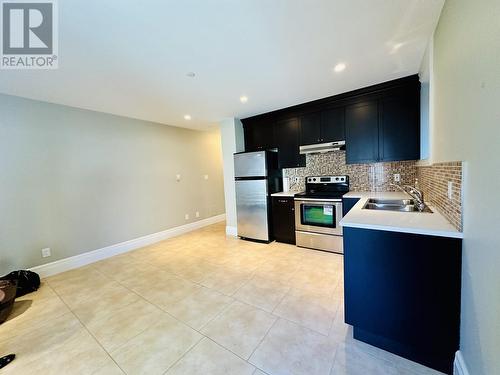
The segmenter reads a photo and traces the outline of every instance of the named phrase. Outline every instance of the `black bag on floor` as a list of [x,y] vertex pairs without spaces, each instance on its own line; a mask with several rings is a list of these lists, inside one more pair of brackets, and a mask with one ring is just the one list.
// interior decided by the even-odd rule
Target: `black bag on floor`
[[1,277],[0,280],[6,280],[13,281],[17,282],[17,288],[16,297],[20,297],[24,295],[32,292],[38,290],[40,283],[40,279],[39,275],[34,272],[25,270],[20,270],[18,271],[14,271],[5,276]]

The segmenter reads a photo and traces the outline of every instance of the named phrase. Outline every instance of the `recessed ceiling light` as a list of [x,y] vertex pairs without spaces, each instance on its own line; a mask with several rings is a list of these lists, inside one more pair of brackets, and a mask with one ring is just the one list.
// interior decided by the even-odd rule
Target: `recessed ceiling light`
[[248,97],[246,96],[241,96],[240,98],[240,102],[242,103],[246,103],[248,101]]
[[342,72],[346,68],[346,64],[344,63],[337,63],[339,64],[335,65],[334,70],[336,73]]
[[185,116],[184,114],[184,119],[188,121],[191,120],[191,116],[187,114]]

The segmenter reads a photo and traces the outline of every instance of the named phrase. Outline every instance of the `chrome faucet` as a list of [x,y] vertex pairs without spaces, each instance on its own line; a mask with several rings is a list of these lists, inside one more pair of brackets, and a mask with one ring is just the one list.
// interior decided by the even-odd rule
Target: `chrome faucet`
[[425,210],[426,206],[425,202],[424,204],[423,192],[415,187],[408,185],[403,185],[403,186],[392,183],[390,183],[390,185],[395,187],[401,191],[410,195],[416,201],[415,205],[417,209],[421,212]]

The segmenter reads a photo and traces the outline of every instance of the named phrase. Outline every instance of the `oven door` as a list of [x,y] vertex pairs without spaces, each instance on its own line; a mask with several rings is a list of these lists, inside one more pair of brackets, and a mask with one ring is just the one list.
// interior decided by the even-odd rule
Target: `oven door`
[[295,200],[295,230],[300,231],[337,235],[342,235],[342,227],[338,224],[342,217],[342,202],[338,200],[333,200],[323,199],[321,200],[309,198],[301,198]]

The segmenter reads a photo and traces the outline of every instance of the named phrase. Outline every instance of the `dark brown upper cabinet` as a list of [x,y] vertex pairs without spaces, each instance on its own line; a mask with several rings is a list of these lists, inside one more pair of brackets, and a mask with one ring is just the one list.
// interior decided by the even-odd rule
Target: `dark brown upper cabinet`
[[307,145],[327,142],[340,141],[345,140],[345,130],[344,107],[338,107],[332,109],[306,114],[300,117],[300,126],[301,130],[300,143],[302,145]]
[[403,90],[398,90],[379,100],[379,161],[394,161],[418,159],[420,155],[420,128],[419,97],[415,91]]
[[346,163],[368,163],[382,161],[418,160],[420,156],[420,84],[417,74],[395,80],[283,109],[241,120],[245,130],[245,143],[247,151],[278,148],[281,168],[305,166],[305,157],[299,154],[299,146],[303,145],[346,140]]
[[347,106],[345,112],[346,120],[346,161],[348,164],[355,163],[364,163],[377,161],[379,153],[379,143],[378,122],[379,118],[378,111],[378,102],[375,100],[357,103]]
[[276,148],[274,122],[272,119],[260,119],[244,123],[245,151],[255,151],[271,149]]
[[300,155],[299,152],[300,126],[299,119],[294,117],[278,121],[275,126],[275,133],[277,142],[279,165],[280,168],[288,168],[305,167],[305,155]]
[[321,143],[321,119],[322,115],[319,111],[315,113],[307,114],[300,117],[300,145],[308,145],[312,144]]
[[345,110],[344,106],[340,107],[329,109],[322,112],[321,121],[322,121],[321,128],[321,141],[324,142],[345,141]]

